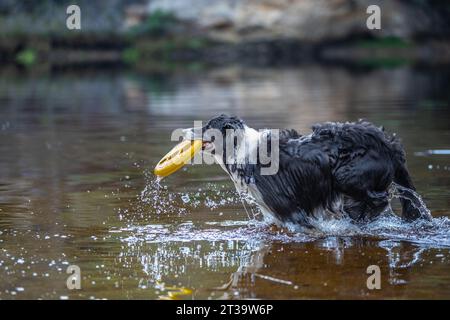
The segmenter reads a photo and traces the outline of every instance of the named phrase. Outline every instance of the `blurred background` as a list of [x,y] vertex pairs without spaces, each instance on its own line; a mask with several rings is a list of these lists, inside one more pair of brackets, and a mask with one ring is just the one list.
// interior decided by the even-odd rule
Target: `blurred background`
[[[39,65],[43,69],[92,64],[124,64],[133,66],[140,70],[171,69],[189,64],[226,65],[232,63],[268,66],[272,65],[295,64],[310,62],[347,63],[360,65],[387,66],[424,63],[428,65],[448,63],[449,55],[449,6],[447,1],[434,0],[390,1],[348,0],[263,0],[259,1],[215,0],[161,0],[61,1],[55,0],[25,1],[3,0],[0,4],[0,18],[1,35],[0,50],[3,63],[15,63],[26,66]],[[64,26],[67,18],[66,8],[71,4],[77,4],[82,11],[81,30],[69,30]],[[381,8],[381,29],[369,30],[366,25],[368,7],[375,4]]]
[[[107,0],[0,0],[0,298],[309,298],[429,298],[450,297],[449,251],[450,159],[450,2],[434,0],[156,0],[141,1]],[[239,116],[256,128],[294,128],[307,135],[315,121],[351,121],[364,118],[400,135],[405,146],[410,170],[419,192],[439,222],[424,238],[411,231],[383,224],[367,238],[324,237],[318,240],[284,238],[247,226],[247,216],[226,175],[216,166],[192,166],[166,179],[164,191],[155,191],[151,169],[171,147],[170,134],[174,128],[192,127],[194,120],[205,120],[222,112]],[[386,274],[382,291],[369,292],[365,286],[365,268],[375,260]],[[230,280],[230,274],[243,269],[286,281],[274,282],[263,277],[252,277],[226,291],[212,290]],[[65,286],[66,270],[68,264],[80,265],[83,276],[83,291],[68,291]],[[81,30],[66,29],[66,8],[73,3],[81,8]],[[381,30],[369,30],[366,25],[368,5],[381,7]]]

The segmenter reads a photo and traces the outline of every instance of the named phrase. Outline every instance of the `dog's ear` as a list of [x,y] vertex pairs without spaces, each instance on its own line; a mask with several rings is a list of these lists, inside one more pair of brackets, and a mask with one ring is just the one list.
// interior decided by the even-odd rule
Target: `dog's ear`
[[236,125],[235,127],[234,123],[230,122],[226,122],[225,124],[224,122],[223,128],[224,130],[231,129],[236,129]]
[[244,124],[245,124],[243,120],[235,116],[233,116],[229,118],[229,124],[233,127],[231,128],[237,129],[242,128]]

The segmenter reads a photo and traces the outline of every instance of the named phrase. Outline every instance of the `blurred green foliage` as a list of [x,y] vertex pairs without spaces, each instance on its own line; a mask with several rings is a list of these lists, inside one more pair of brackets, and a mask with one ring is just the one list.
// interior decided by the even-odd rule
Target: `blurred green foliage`
[[134,64],[139,60],[140,54],[138,50],[136,48],[132,47],[130,48],[126,48],[122,53],[122,60],[127,64]]
[[25,66],[29,66],[34,65],[37,59],[37,55],[34,49],[25,49],[17,53],[16,60],[19,64],[21,64]]
[[131,35],[136,36],[148,35],[153,36],[162,36],[168,34],[171,30],[176,25],[177,21],[176,17],[173,14],[158,10],[149,15],[146,20],[142,23],[132,28],[129,32]]
[[158,61],[158,63],[167,62],[178,59],[172,59],[176,56],[185,54],[189,52],[194,53],[206,48],[211,44],[206,39],[202,38],[178,37],[173,36],[171,37],[140,37],[134,41],[133,41],[131,46],[125,49],[122,53],[122,58],[125,63],[130,64],[138,64],[141,66],[148,64],[152,61]]

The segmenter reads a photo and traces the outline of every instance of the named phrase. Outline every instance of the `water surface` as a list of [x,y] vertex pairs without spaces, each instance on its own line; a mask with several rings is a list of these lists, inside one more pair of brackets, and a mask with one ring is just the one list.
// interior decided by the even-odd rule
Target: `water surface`
[[[112,299],[289,298],[450,298],[450,143],[449,74],[441,70],[411,68],[350,70],[337,67],[306,66],[301,68],[259,69],[232,67],[191,73],[146,75],[117,71],[70,71],[36,74],[2,71],[0,81],[0,299],[40,298],[45,299]],[[294,234],[250,220],[231,183],[218,166],[189,166],[163,181],[161,190],[156,190],[151,169],[171,147],[170,134],[174,128],[193,126],[193,120],[204,120],[223,112],[240,116],[255,128],[294,128],[305,134],[314,122],[367,119],[401,136],[408,154],[408,164],[417,188],[435,218],[431,223],[405,224],[391,215],[362,228],[345,221],[328,223],[316,234]],[[70,291],[66,287],[66,268],[73,263],[81,268],[83,289]],[[368,290],[366,268],[374,264],[381,267],[382,290]]]

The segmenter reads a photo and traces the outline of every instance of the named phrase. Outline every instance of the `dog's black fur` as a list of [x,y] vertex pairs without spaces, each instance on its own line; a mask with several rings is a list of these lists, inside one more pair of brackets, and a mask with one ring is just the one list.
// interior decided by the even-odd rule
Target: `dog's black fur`
[[[279,172],[273,175],[260,175],[259,164],[238,166],[231,164],[225,166],[229,173],[236,173],[246,184],[255,184],[261,194],[265,204],[279,221],[296,223],[308,227],[310,220],[319,208],[329,212],[336,212],[336,203],[341,200],[341,211],[356,221],[365,221],[375,218],[388,206],[390,185],[394,182],[401,186],[415,190],[406,166],[403,147],[395,136],[385,133],[383,128],[379,128],[364,120],[352,123],[341,123],[329,122],[315,125],[310,135],[302,136],[294,130],[281,130],[279,144]],[[221,130],[225,134],[225,129],[243,129],[246,125],[241,119],[222,115],[210,120],[204,129],[212,128]],[[419,211],[406,200],[402,200],[402,216],[407,220],[414,220],[421,216]]]

